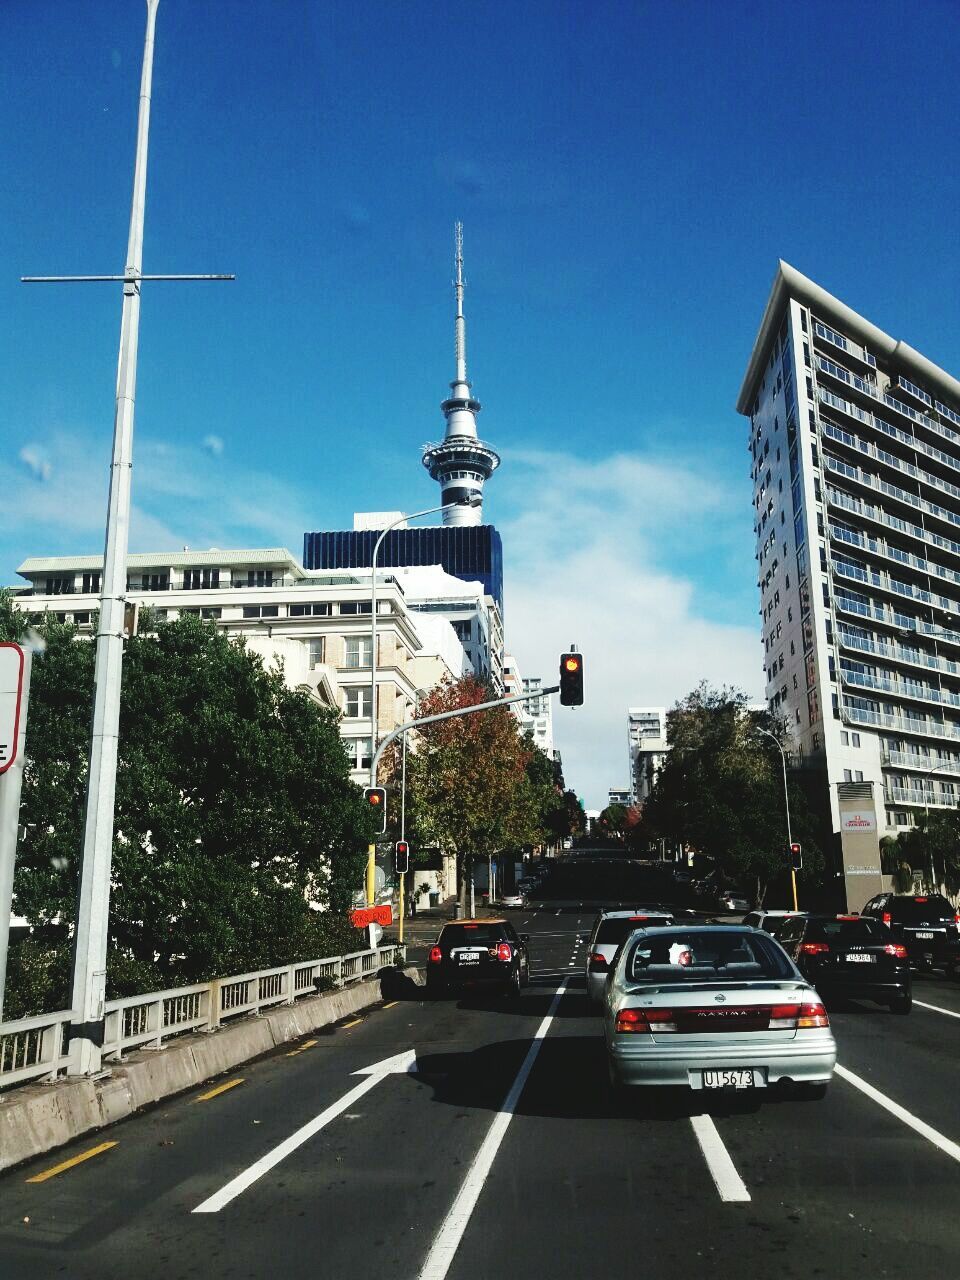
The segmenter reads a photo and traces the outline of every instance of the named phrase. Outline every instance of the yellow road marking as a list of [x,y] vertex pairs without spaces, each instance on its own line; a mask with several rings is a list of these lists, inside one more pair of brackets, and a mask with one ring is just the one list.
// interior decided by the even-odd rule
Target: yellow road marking
[[359,1018],[343,1024],[343,1029],[347,1029],[355,1026],[360,1024],[364,1019]]
[[116,1142],[108,1141],[79,1154],[39,1174],[33,1176],[25,1180],[28,1183],[41,1183],[116,1146]]
[[245,1078],[236,1078],[226,1082],[199,1096],[196,1100],[199,1102],[209,1100],[243,1083]]
[[314,1046],[319,1042],[315,1039],[306,1042],[294,1050],[287,1053],[286,1056],[295,1056]]
[[387,1003],[382,1006],[383,1009],[388,1009],[395,1006],[400,1002],[396,1001],[392,1001]]

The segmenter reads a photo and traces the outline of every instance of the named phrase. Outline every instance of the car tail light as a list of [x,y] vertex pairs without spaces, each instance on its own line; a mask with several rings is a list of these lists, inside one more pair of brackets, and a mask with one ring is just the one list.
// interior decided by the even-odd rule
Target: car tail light
[[644,922],[648,920],[649,917],[646,915],[639,914],[637,915],[632,915],[630,918],[631,921],[640,921]]
[[800,953],[813,956],[830,952],[829,944],[825,942],[806,942],[801,945]]
[[618,1011],[615,1026],[616,1033],[648,1033],[654,1031],[676,1031],[675,1014],[672,1009],[647,1009],[625,1008]]
[[837,919],[841,921],[858,921],[860,917],[856,913],[837,915]]
[[829,1020],[823,1003],[807,1003],[800,1006],[797,1024],[798,1028],[820,1028],[829,1026]]
[[508,962],[512,960],[513,954],[510,944],[502,941],[498,946],[496,951],[497,959],[501,961]]
[[954,921],[955,925],[960,926],[960,912],[956,912],[954,917]]
[[798,1024],[798,1020],[802,1006],[797,1003],[774,1005],[770,1010],[769,1029],[795,1029]]
[[608,962],[606,957],[601,953],[592,953],[589,959],[589,968],[591,972],[608,971]]
[[913,900],[917,903],[926,903],[928,900],[928,898],[924,896],[915,896]]
[[442,949],[438,946],[433,946],[430,951],[429,956],[429,963],[438,963],[442,961]]
[[889,944],[884,947],[884,953],[900,959],[905,959],[909,956],[906,946],[902,944]]
[[892,914],[889,912],[884,912],[882,915],[882,923],[889,926],[892,921]]

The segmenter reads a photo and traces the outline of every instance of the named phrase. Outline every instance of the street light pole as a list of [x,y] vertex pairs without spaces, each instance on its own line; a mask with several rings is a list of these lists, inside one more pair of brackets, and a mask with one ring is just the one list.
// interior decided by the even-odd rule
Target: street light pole
[[[375,542],[372,558],[371,581],[371,761],[369,786],[376,786],[377,772],[378,708],[377,685],[377,563],[380,549],[387,534],[396,527],[409,521],[445,511],[454,506],[478,506],[483,501],[479,494],[473,494],[453,504],[444,504],[403,516],[384,527]],[[375,841],[368,845],[368,855],[365,882],[365,894],[367,907],[375,905]]]
[[148,144],[156,15],[160,0],[146,0],[147,15],[139,103],[133,189],[126,261],[123,275],[22,277],[28,283],[122,281],[123,293],[112,456],[98,626],[95,644],[95,684],[84,825],[82,863],[73,958],[70,1074],[90,1074],[100,1069],[103,1038],[106,965],[120,709],[134,417],[136,386],[141,286],[147,280],[224,280],[233,276],[143,275],[142,265]]
[[[776,745],[781,755],[783,774],[788,851],[793,844],[792,836],[788,789],[786,755],[780,742],[774,734],[757,726],[757,732],[770,738]],[[792,852],[791,854],[791,882],[794,912],[798,910],[798,902],[796,872],[792,864]]]

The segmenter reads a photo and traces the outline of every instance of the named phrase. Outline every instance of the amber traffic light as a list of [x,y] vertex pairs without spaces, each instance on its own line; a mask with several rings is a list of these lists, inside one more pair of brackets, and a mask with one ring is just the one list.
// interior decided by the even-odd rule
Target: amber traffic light
[[386,830],[386,789],[377,787],[369,787],[364,789],[364,799],[371,812],[376,816],[377,823],[375,834],[384,834]]
[[581,654],[574,652],[569,652],[561,655],[560,664],[560,701],[562,706],[581,706],[584,700],[583,689],[583,659]]

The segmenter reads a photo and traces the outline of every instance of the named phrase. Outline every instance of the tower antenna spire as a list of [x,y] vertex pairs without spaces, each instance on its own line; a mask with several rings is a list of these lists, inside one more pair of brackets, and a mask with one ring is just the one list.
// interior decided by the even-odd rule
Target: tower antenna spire
[[463,224],[458,221],[455,225],[455,285],[456,308],[455,334],[456,382],[468,388],[466,364],[465,320],[463,306],[464,283],[463,276]]

